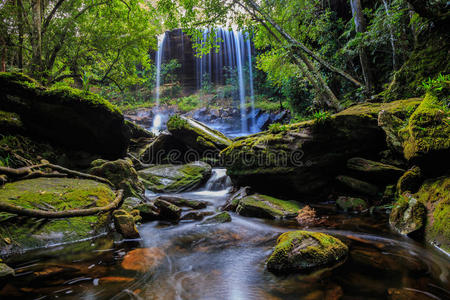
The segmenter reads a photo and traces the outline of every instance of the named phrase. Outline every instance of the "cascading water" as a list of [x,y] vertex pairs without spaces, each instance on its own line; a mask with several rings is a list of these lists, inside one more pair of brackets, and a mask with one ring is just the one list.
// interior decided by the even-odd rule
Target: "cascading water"
[[153,122],[151,130],[153,133],[157,133],[161,130],[162,120],[160,113],[159,114],[160,98],[161,75],[161,66],[163,58],[164,50],[164,44],[166,40],[166,34],[165,34],[158,38],[158,50],[156,56],[156,77],[155,98],[156,104],[153,111],[154,115]]
[[251,101],[251,131],[253,131],[257,130],[256,126],[255,105],[254,89],[253,84],[252,60],[251,49],[250,37],[248,33],[247,32],[246,37],[247,53],[248,58],[249,78],[250,97]]

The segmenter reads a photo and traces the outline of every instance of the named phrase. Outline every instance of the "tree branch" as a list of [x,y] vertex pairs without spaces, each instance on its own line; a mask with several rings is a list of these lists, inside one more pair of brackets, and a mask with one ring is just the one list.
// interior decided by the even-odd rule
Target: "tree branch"
[[55,5],[49,15],[45,19],[42,29],[42,35],[44,35],[50,23],[50,22],[59,8],[63,3],[66,0],[59,0]]

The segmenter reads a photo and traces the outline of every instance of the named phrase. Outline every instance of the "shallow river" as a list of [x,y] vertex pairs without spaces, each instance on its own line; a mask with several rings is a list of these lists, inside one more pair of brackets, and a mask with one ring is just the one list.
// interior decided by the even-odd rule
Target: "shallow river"
[[[31,252],[5,261],[16,270],[16,278],[0,285],[0,299],[183,299],[401,299],[450,299],[449,275],[450,259],[436,250],[394,233],[389,228],[386,215],[361,215],[337,214],[329,204],[315,208],[324,221],[318,226],[307,230],[326,232],[340,238],[349,245],[350,251],[348,258],[338,267],[311,274],[276,276],[266,270],[265,261],[270,254],[279,233],[300,228],[294,221],[270,221],[253,218],[244,218],[232,213],[232,222],[212,225],[200,225],[200,221],[183,221],[177,224],[158,222],[145,223],[138,228],[143,239],[124,241],[115,236],[107,236],[93,240]],[[197,191],[182,194],[183,197],[207,201],[211,204],[203,211],[216,211],[227,200],[229,187],[223,179],[224,170],[215,170],[215,176],[205,187]]]

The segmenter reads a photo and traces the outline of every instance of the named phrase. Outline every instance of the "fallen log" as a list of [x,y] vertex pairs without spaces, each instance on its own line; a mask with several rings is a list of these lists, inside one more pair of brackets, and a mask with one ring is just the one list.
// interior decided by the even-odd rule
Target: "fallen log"
[[60,211],[48,211],[36,209],[28,209],[4,202],[0,202],[0,211],[16,214],[20,216],[26,216],[30,217],[51,219],[60,218],[65,218],[87,216],[94,215],[100,213],[104,213],[115,209],[119,207],[123,199],[123,190],[118,190],[116,196],[115,200],[106,206],[89,208],[87,209],[76,209]]

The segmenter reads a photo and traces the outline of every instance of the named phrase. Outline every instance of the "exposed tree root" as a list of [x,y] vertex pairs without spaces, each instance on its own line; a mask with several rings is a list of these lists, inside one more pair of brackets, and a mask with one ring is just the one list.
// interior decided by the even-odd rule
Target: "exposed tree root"
[[30,217],[51,219],[58,218],[64,218],[86,216],[94,215],[100,213],[104,213],[115,209],[119,207],[123,199],[123,190],[118,190],[116,196],[115,200],[106,206],[89,208],[87,209],[76,209],[60,211],[49,211],[34,209],[28,209],[4,202],[0,202],[0,211],[16,214],[20,216],[26,216]]
[[[87,179],[91,179],[97,181],[107,184],[112,187],[115,187],[110,181],[102,177],[97,176],[76,171],[65,168],[61,166],[45,162],[45,163],[20,168],[16,169],[7,167],[0,167],[0,173],[9,177],[17,180],[34,178],[41,177],[78,177]],[[34,170],[40,168],[48,168],[57,171],[61,173],[49,173],[38,170]]]

